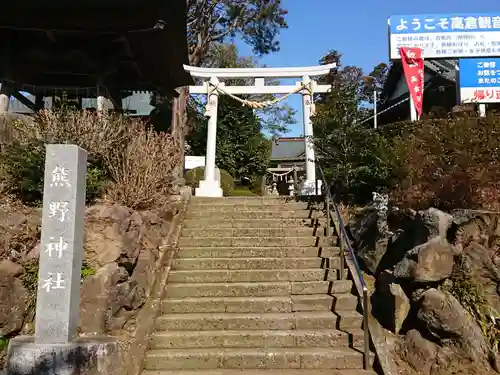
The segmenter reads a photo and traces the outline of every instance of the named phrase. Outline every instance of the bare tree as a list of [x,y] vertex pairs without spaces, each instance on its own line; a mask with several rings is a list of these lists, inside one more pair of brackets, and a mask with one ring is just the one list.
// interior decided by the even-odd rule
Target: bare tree
[[[256,55],[262,55],[279,50],[279,43],[277,38],[281,29],[288,27],[285,18],[287,11],[282,6],[281,0],[186,0],[188,9],[187,26],[189,61],[191,66],[200,66],[206,57],[213,43],[223,43],[232,38],[239,37],[251,46]],[[172,101],[172,113],[171,132],[182,148],[183,143],[187,130],[187,110],[189,95],[187,88],[181,88],[179,92],[179,96]]]

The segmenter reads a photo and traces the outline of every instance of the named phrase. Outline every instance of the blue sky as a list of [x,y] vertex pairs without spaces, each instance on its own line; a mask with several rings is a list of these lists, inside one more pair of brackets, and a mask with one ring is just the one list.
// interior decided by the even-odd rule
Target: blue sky
[[[477,1],[465,0],[424,0],[412,1],[390,0],[350,0],[345,1],[331,0],[282,0],[284,6],[289,12],[287,19],[290,28],[282,31],[280,37],[281,51],[264,57],[260,61],[269,66],[277,67],[284,66],[305,66],[316,65],[319,59],[330,49],[336,49],[342,52],[344,56],[343,61],[344,65],[357,65],[368,73],[374,65],[380,62],[388,62],[388,43],[387,20],[390,15],[403,14],[448,13],[465,13],[494,12],[500,10],[500,6],[494,1],[482,3]],[[302,134],[301,111],[301,98],[295,95],[286,102],[298,110],[297,116],[298,122],[287,136],[297,136]],[[252,51],[248,47],[239,44],[241,55],[251,55]]]

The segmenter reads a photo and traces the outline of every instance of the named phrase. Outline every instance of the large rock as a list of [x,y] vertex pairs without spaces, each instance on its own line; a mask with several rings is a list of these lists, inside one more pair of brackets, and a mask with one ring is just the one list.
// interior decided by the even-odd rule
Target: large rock
[[123,206],[115,205],[111,206],[105,205],[97,205],[88,209],[86,213],[85,248],[86,254],[86,259],[89,263],[101,266],[114,262],[131,272],[136,262],[140,252],[143,236],[146,229],[143,220],[139,213]]
[[370,272],[375,274],[392,267],[401,260],[408,251],[436,237],[445,239],[452,222],[452,216],[433,208],[418,212],[408,209],[393,209],[387,214],[387,223],[380,223],[380,217],[374,209],[363,211],[354,222],[350,223],[350,231],[357,249],[357,254]]
[[0,259],[8,259],[15,262],[21,262],[24,257],[36,244],[39,238],[41,221],[40,209],[32,209],[21,206],[17,206],[11,207],[7,205],[4,207],[0,207]]
[[423,338],[419,331],[413,329],[408,332],[405,337],[402,346],[404,359],[410,364],[410,366],[420,374],[429,374],[436,363],[436,358],[438,354],[438,346],[432,342]]
[[480,286],[480,290],[488,305],[496,311],[500,311],[500,213],[474,210],[458,210],[453,212],[454,222],[457,226],[457,233],[456,240],[457,244],[463,248],[462,253],[462,262],[466,269],[467,274],[475,284]]
[[0,261],[0,337],[5,337],[20,331],[23,325],[29,301],[29,297],[28,292],[21,281],[18,277],[22,272],[22,267],[8,260]]
[[156,260],[157,258],[152,250],[146,248],[141,251],[137,260],[137,263],[130,278],[130,280],[135,282],[144,292],[145,295],[149,296],[150,291],[153,285],[155,275],[157,267]]
[[81,327],[82,331],[88,333],[107,333],[121,329],[135,317],[139,308],[144,304],[150,292],[158,266],[157,261],[161,255],[162,247],[167,239],[171,229],[171,222],[178,212],[177,206],[157,212],[150,211],[138,212],[119,205],[97,205],[88,209],[86,215],[86,236],[85,247],[87,264],[97,269],[97,273],[87,278],[83,283],[81,297],[82,310]]
[[357,255],[370,273],[374,274],[378,271],[379,265],[387,251],[390,239],[388,235],[380,231],[379,219],[377,211],[372,209],[363,211],[359,216],[358,219],[351,223],[349,227],[350,232],[356,245]]
[[411,307],[410,301],[402,287],[397,281],[391,271],[383,271],[376,280],[376,291],[372,297],[374,314],[381,324],[395,333],[399,333],[407,317]]
[[448,232],[453,221],[452,215],[451,215],[432,207],[426,210],[419,211],[419,221],[422,226],[419,230],[423,238],[421,239],[422,243],[427,241],[433,238],[438,237],[445,239],[447,238]]
[[140,307],[145,301],[145,290],[135,280],[129,280],[128,273],[124,267],[119,267],[117,263],[110,263],[98,270],[96,274],[87,278],[83,284],[81,294],[81,318],[80,327],[83,332],[101,334],[124,324],[126,320],[123,319],[123,310],[128,311],[133,311]]
[[143,238],[143,247],[149,249],[154,252],[157,258],[159,255],[158,249],[164,245],[172,228],[171,223],[178,211],[177,207],[171,207],[171,210],[163,210],[162,212],[144,211],[140,213],[146,229]]
[[423,294],[421,305],[417,314],[418,319],[425,324],[425,326],[432,335],[440,339],[443,344],[453,344],[461,351],[463,356],[474,362],[486,363],[488,356],[488,347],[483,336],[480,328],[476,323],[474,319],[461,305],[459,301],[450,294],[446,292],[442,292],[436,289],[430,289]]
[[435,282],[443,280],[450,276],[453,270],[454,258],[454,251],[452,245],[439,236],[433,239],[408,251],[403,259],[394,267],[394,275],[399,278],[407,279],[413,282],[424,283]]

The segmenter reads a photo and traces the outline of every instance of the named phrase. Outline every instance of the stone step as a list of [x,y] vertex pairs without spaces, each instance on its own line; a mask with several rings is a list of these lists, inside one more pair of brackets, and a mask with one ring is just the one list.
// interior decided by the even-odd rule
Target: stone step
[[343,311],[339,310],[334,312],[339,316],[339,328],[342,330],[363,329],[363,315],[355,310],[347,310]]
[[155,322],[155,328],[159,331],[195,331],[218,330],[282,330],[303,329],[307,330],[322,329],[336,329],[339,322],[339,317],[331,311],[309,311],[307,312],[281,313],[201,313],[175,314],[167,314],[159,316]]
[[293,312],[318,311],[334,311],[337,313],[345,311],[349,312],[355,310],[358,304],[358,299],[355,295],[348,293],[341,293],[337,294],[329,295],[324,294],[316,295],[310,295],[292,296],[293,306]]
[[277,200],[282,201],[291,199],[290,197],[280,196],[235,196],[213,197],[206,197],[192,196],[191,199],[193,201],[199,201],[214,202],[216,203],[225,200],[231,201],[236,200],[248,201],[253,200]]
[[320,294],[267,297],[206,297],[175,299],[176,298],[162,300],[162,314],[199,313],[286,313],[310,311],[351,311],[355,310],[358,303],[358,297],[349,293],[341,293],[332,295]]
[[180,258],[174,259],[172,266],[172,270],[263,270],[267,269],[274,270],[284,270],[288,269],[292,270],[303,269],[319,269],[323,268],[334,269],[338,269],[340,265],[340,258],[321,258],[317,257],[295,258],[271,258],[267,257],[263,258],[252,257],[250,258]]
[[338,280],[336,281],[317,281],[295,282],[254,282],[250,283],[246,282],[240,283],[171,283],[167,284],[165,292],[165,298],[172,298],[207,297],[258,297],[299,295],[324,294],[350,293],[353,286],[351,280]]
[[216,369],[220,368],[231,369],[307,369],[363,369],[363,355],[358,351],[348,348],[234,348],[232,349],[161,349],[149,351],[146,356],[144,366],[146,370],[179,370],[202,369]]
[[260,228],[184,228],[182,231],[182,237],[187,237],[191,238],[196,237],[211,238],[216,237],[216,238],[223,237],[284,237],[319,236],[326,236],[326,228],[322,227],[312,228],[303,227],[269,228]]
[[375,371],[357,369],[353,370],[347,369],[343,370],[327,369],[262,369],[239,369],[236,371],[232,369],[195,370],[175,370],[143,371],[141,375],[377,375]]
[[204,237],[181,237],[179,240],[179,247],[255,247],[253,246],[259,247],[263,246],[272,247],[287,247],[285,246],[300,247],[304,246],[307,247],[330,246],[336,243],[336,237],[314,237],[310,236],[306,237],[261,237],[255,236],[253,237],[216,237],[212,238]]
[[220,198],[200,197],[192,197],[190,204],[196,205],[201,204],[223,205],[232,204],[239,204],[258,205],[262,204],[267,205],[277,205],[295,203],[299,203],[303,204],[307,206],[309,204],[313,205],[318,203],[310,202],[312,203],[296,201],[294,198],[286,197],[260,197],[224,197]]
[[[243,282],[264,282],[287,281],[319,281],[324,280],[333,281],[338,280],[338,271],[333,269],[330,270],[318,268],[288,269],[264,269],[264,266],[260,269],[242,269],[238,270],[214,269],[202,269],[205,267],[193,268],[186,268],[188,264],[182,264],[183,268],[170,271],[168,282],[175,283],[220,283]],[[269,268],[269,262],[264,265]],[[305,258],[307,259],[316,260],[315,258]],[[280,259],[292,259],[290,258],[277,258]],[[234,261],[240,258],[233,258]],[[188,265],[193,265],[196,263],[191,263]],[[220,259],[212,259],[215,261]]]
[[192,210],[187,212],[186,217],[187,219],[200,218],[210,218],[211,220],[230,219],[244,219],[248,220],[253,219],[269,219],[292,218],[299,218],[303,219],[312,218],[323,218],[325,214],[321,211],[297,210],[270,210],[266,208],[265,210],[257,210],[259,209],[247,210],[223,211],[210,209],[204,210]]
[[290,201],[292,202],[278,201],[261,201],[253,200],[255,201],[239,202],[231,202],[227,201],[219,203],[207,203],[191,202],[189,206],[189,210],[203,210],[207,209],[225,211],[247,209],[256,209],[260,208],[268,210],[279,210],[284,209],[291,210],[320,209],[323,207],[315,206],[308,206],[308,204],[303,202],[298,202]]
[[359,330],[351,334],[334,329],[322,329],[320,330],[284,330],[282,331],[268,330],[231,331],[225,330],[203,331],[167,331],[155,332],[152,336],[149,345],[150,349],[198,348],[266,348],[270,347],[275,348],[300,348],[317,347],[321,348],[336,347],[351,347],[362,348],[363,338],[363,331]]
[[213,218],[194,218],[184,220],[183,224],[183,228],[243,228],[247,229],[250,228],[278,228],[301,227],[324,227],[326,224],[326,219],[322,218],[317,219],[299,218],[293,218],[255,219],[251,220],[243,219],[223,219],[213,220]]
[[330,258],[339,256],[340,249],[337,247],[255,247],[198,247],[194,248],[181,248],[177,253],[177,258],[248,258],[252,257],[293,258],[320,257]]

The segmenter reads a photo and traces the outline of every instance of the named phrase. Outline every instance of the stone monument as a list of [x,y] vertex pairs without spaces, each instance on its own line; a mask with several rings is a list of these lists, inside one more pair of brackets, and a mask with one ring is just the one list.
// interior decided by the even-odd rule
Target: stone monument
[[119,353],[117,343],[110,338],[96,338],[86,339],[78,338],[77,330],[80,312],[80,298],[81,270],[83,253],[87,156],[87,152],[75,145],[48,145],[46,152],[41,240],[35,325],[35,337],[18,337],[10,341],[7,356],[7,375],[81,375],[114,374]]

